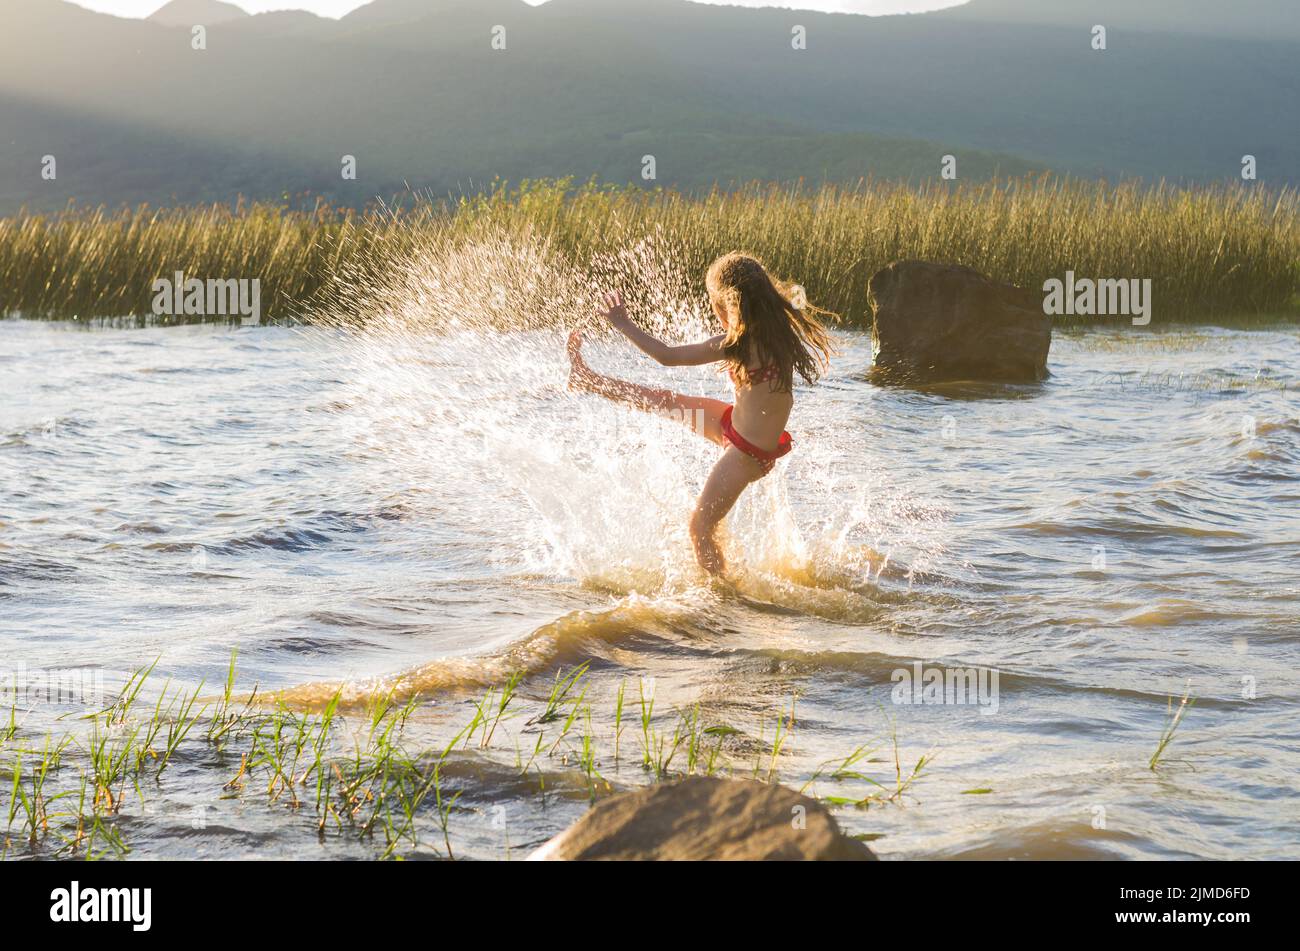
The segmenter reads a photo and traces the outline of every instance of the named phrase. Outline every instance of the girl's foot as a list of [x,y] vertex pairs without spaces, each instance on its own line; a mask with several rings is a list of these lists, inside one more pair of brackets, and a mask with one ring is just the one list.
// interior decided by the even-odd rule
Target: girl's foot
[[571,364],[571,369],[568,386],[572,390],[582,391],[591,389],[591,381],[594,373],[586,364],[581,354],[582,336],[581,331],[575,330],[568,337],[567,351]]
[[724,598],[744,598],[736,581],[723,573],[707,573],[707,585],[714,594]]

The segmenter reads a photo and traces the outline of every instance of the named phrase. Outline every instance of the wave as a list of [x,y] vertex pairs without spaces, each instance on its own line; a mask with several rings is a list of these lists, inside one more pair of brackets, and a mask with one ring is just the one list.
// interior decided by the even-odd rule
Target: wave
[[473,656],[443,657],[399,673],[360,681],[310,683],[276,692],[266,699],[297,706],[320,707],[338,694],[343,706],[356,706],[387,694],[400,701],[413,696],[484,689],[519,674],[525,681],[588,662],[595,669],[639,666],[652,655],[716,655],[734,652],[737,631],[754,630],[761,615],[797,623],[809,620],[856,626],[881,623],[897,605],[930,594],[901,588],[891,591],[873,586],[837,587],[833,580],[806,566],[790,566],[779,572],[739,571],[734,583],[695,586],[653,596],[615,588],[608,580],[586,583],[584,589],[614,595],[620,599],[611,607],[573,611],[542,625],[500,651]]
[[342,706],[362,705],[379,696],[390,696],[401,702],[413,696],[478,689],[503,683],[515,673],[530,678],[545,672],[586,664],[615,663],[612,648],[649,650],[655,646],[682,645],[691,634],[707,637],[708,632],[690,624],[690,612],[671,603],[633,595],[614,607],[603,610],[571,612],[540,627],[498,653],[477,656],[440,658],[399,674],[355,682],[317,682],[290,688],[272,694],[267,699],[307,708],[323,706],[338,695]]

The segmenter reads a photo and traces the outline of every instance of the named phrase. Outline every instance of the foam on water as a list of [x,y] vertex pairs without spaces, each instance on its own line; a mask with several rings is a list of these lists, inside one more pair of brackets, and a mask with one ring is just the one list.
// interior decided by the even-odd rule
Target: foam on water
[[[516,644],[476,658],[447,658],[381,679],[364,689],[428,690],[489,680],[515,664],[530,672],[565,655],[565,637],[607,636],[612,618],[652,603],[699,614],[724,593],[710,587],[694,560],[686,521],[718,450],[677,422],[567,390],[568,365],[563,344],[569,327],[591,327],[601,289],[623,287],[638,318],[653,332],[669,340],[699,339],[714,332],[700,285],[677,264],[666,242],[655,237],[599,259],[581,274],[538,239],[487,233],[474,241],[425,247],[392,269],[389,283],[360,287],[318,320],[339,330],[329,341],[348,411],[344,440],[369,456],[373,492],[382,493],[396,484],[412,487],[412,517],[441,520],[489,547],[498,574],[576,583],[618,599],[607,611],[562,616]],[[942,562],[944,511],[856,462],[849,476],[837,469],[854,436],[803,391],[795,454],[743,495],[723,530],[736,595],[746,602],[847,623],[878,617],[882,604]],[[593,365],[617,376],[727,398],[726,377],[703,369],[663,370],[624,341],[596,334],[586,350]],[[315,683],[281,697],[315,701],[333,688]]]
[[[686,517],[718,450],[677,423],[565,389],[568,369],[563,344],[568,327],[591,325],[600,288],[621,286],[653,309],[633,309],[655,333],[673,340],[697,339],[712,331],[694,283],[653,239],[602,260],[588,273],[577,273],[537,240],[497,236],[449,248],[426,249],[393,270],[393,286],[367,289],[323,318],[338,327],[360,317],[362,326],[335,340],[353,436],[408,482],[427,487],[426,502],[443,517],[461,517],[503,540],[497,554],[504,566],[630,590],[683,590],[700,582],[686,533]],[[830,460],[841,453],[843,435],[811,410],[797,417],[804,425],[793,462],[746,492],[728,524],[734,551],[749,569],[824,573],[861,588],[887,559],[862,544],[888,545],[883,521],[893,538],[924,542],[910,552],[912,569],[925,569],[939,556],[941,511],[889,486],[883,477],[843,485]],[[613,374],[726,397],[723,378],[699,369],[664,371],[622,342],[605,337],[589,345],[589,360]],[[792,478],[808,495],[837,501],[801,523],[790,500]]]

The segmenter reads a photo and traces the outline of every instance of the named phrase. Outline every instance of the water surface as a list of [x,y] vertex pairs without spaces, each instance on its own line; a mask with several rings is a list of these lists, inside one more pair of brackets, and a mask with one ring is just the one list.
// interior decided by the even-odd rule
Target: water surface
[[[356,338],[329,330],[205,327],[117,330],[11,320],[0,322],[0,662],[22,682],[43,670],[98,669],[110,687],[159,657],[158,674],[189,687],[220,682],[237,646],[241,679],[311,707],[343,684],[353,699],[384,688],[424,698],[410,729],[431,742],[468,718],[470,692],[522,669],[524,696],[543,699],[556,672],[587,661],[596,730],[610,730],[617,684],[652,684],[660,718],[698,704],[705,720],[771,739],[774,718],[796,696],[796,724],[778,759],[779,778],[796,788],[864,743],[879,747],[871,776],[893,783],[893,733],[906,771],[923,753],[934,759],[899,802],[836,810],[842,824],[888,858],[1298,857],[1300,746],[1300,410],[1292,388],[1300,366],[1300,330],[1106,329],[1058,334],[1042,386],[884,389],[868,381],[869,339],[850,333],[828,378],[796,399],[793,454],[737,507],[728,527],[739,592],[710,590],[695,570],[684,525],[717,450],[676,424],[566,392],[562,332],[469,330]],[[229,774],[197,763],[169,774],[145,807],[125,806],[123,821],[132,856],[346,857],[374,854],[364,841],[318,839],[312,818],[220,791]],[[585,795],[542,798],[517,776],[513,740],[459,776],[465,791],[454,831],[461,855],[518,856],[582,813]],[[996,690],[966,703],[895,703],[895,676],[925,670],[996,670]],[[588,358],[606,372],[722,396],[726,380],[706,370],[662,371],[614,340],[594,341]],[[1147,768],[1170,707],[1187,690],[1196,700],[1158,770]],[[28,732],[68,728],[57,704],[26,709]],[[819,777],[807,790],[821,796],[864,796],[869,784]],[[635,762],[614,763],[607,749],[601,769],[618,787],[646,780]],[[188,820],[196,803],[209,810],[202,830]],[[752,771],[746,754],[734,754],[734,771]]]

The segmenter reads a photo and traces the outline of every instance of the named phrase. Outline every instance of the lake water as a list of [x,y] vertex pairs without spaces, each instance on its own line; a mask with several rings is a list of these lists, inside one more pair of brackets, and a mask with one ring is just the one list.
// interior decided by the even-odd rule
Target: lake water
[[[738,591],[712,590],[697,575],[684,526],[716,449],[678,425],[567,392],[560,330],[389,335],[268,327],[101,329],[9,319],[0,324],[0,656],[23,728],[0,752],[76,728],[77,703],[29,702],[23,687],[55,671],[95,672],[109,694],[138,666],[188,688],[219,684],[237,647],[238,682],[315,710],[342,685],[346,704],[389,690],[421,698],[407,728],[407,743],[437,745],[467,722],[482,688],[522,671],[520,709],[543,703],[557,673],[590,662],[584,681],[600,772],[616,789],[642,782],[639,714],[625,713],[619,761],[612,756],[616,691],[653,692],[659,728],[670,732],[678,710],[722,729],[721,772],[768,775],[831,801],[868,798],[865,808],[837,805],[839,822],[887,858],[1300,858],[1300,418],[1300,329],[1115,328],[1057,333],[1042,386],[884,389],[869,382],[870,338],[847,332],[829,377],[796,397],[793,453],[732,513],[727,534]],[[132,857],[365,857],[379,850],[363,837],[318,835],[313,817],[223,787],[239,766],[197,752],[123,805],[117,820]],[[521,778],[519,750],[534,743],[522,715],[458,756],[451,837],[458,856],[517,858],[583,813],[588,796],[568,740]],[[590,343],[588,359],[601,371],[723,397],[726,379],[704,369],[664,370],[608,338]],[[914,675],[970,678],[968,695],[898,688]],[[1149,764],[1171,709],[1187,691],[1194,700],[1154,771]],[[773,758],[774,723],[794,699],[794,724]],[[894,736],[904,778],[922,754],[933,758],[898,796]],[[829,774],[862,745],[875,750],[841,772]]]

